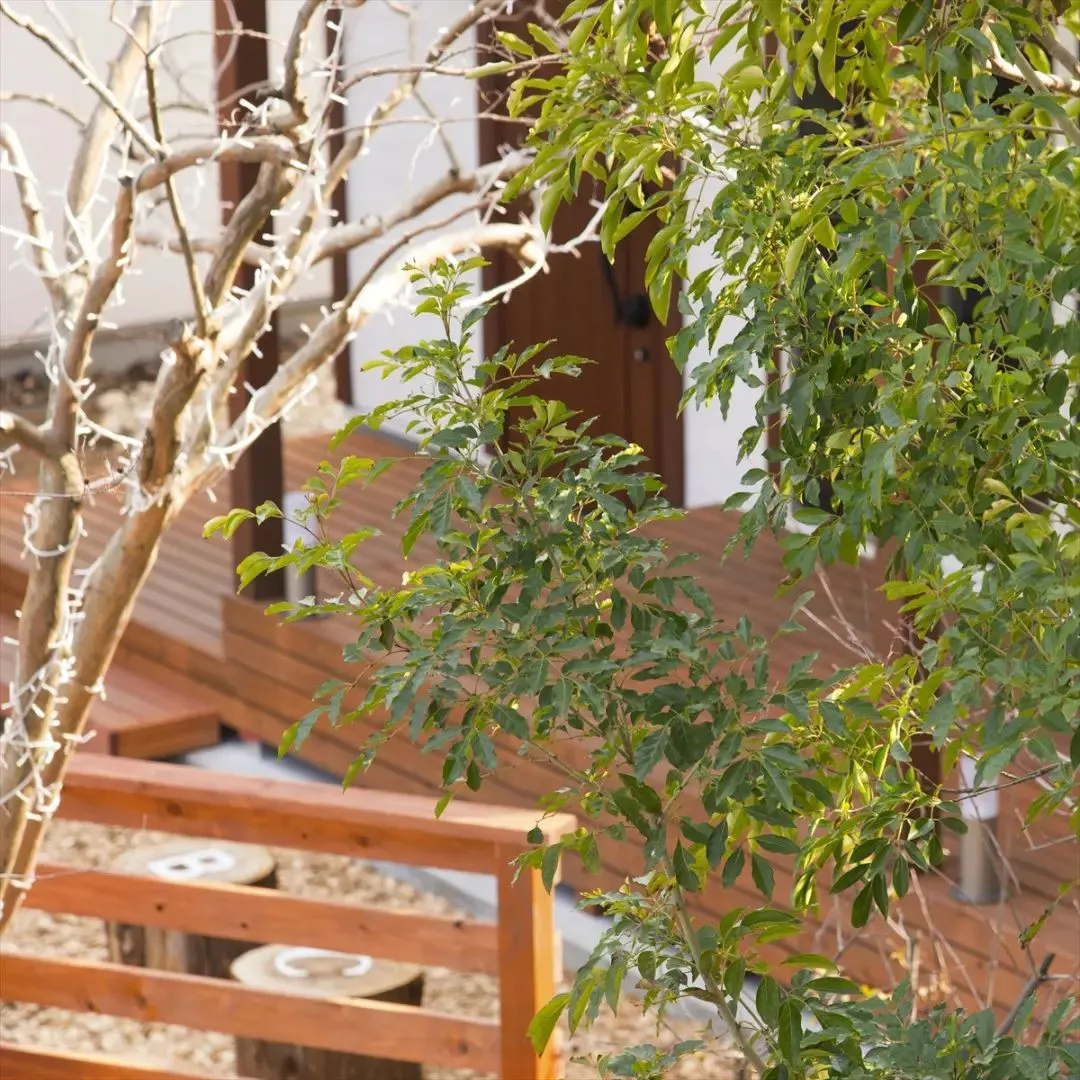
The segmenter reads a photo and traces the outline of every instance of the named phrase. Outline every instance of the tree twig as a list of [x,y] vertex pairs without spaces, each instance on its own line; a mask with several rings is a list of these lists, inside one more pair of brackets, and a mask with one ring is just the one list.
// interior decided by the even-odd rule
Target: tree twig
[[257,136],[259,137],[212,140],[174,152],[147,165],[139,173],[135,182],[135,192],[141,194],[165,183],[167,179],[181,171],[213,161],[234,160],[245,162],[260,162],[267,161],[284,163],[291,159],[294,151],[291,142],[283,136]]
[[483,191],[502,181],[508,180],[522,170],[530,159],[525,154],[514,154],[506,157],[499,162],[462,175],[447,174],[423,189],[411,199],[389,213],[371,221],[352,222],[333,226],[320,245],[317,256],[318,260],[330,258],[361,246],[388,233],[401,224],[415,219],[448,197],[458,194],[469,194]]
[[120,178],[119,191],[112,226],[111,248],[107,257],[98,267],[83,298],[62,358],[51,424],[51,437],[56,445],[69,449],[74,449],[79,404],[77,388],[84,375],[100,316],[130,261],[132,254],[132,229],[134,217],[134,183],[130,177]]
[[323,7],[323,0],[306,0],[295,19],[286,48],[284,60],[284,79],[282,95],[292,108],[295,127],[304,124],[308,119],[307,103],[300,84],[301,64],[305,42],[314,16]]
[[43,207],[38,196],[36,184],[20,141],[14,129],[6,124],[0,124],[0,146],[8,157],[10,170],[14,175],[32,252],[32,257],[41,280],[57,310],[61,310],[65,302],[65,296],[52,250],[52,239],[46,226]]
[[19,414],[0,409],[0,449],[7,449],[12,446],[18,445],[30,450],[44,458],[53,458],[54,454],[42,429]]
[[[177,194],[173,174],[166,176],[164,184],[169,205],[182,253],[195,311],[196,326],[200,337],[207,337],[209,310],[192,247],[184,213]],[[151,50],[146,53],[145,72],[149,113],[155,136],[164,148],[165,141],[158,101],[155,68],[155,51]]]
[[1039,35],[1036,39],[1039,45],[1048,56],[1062,65],[1065,70],[1075,78],[1080,79],[1080,60],[1063,45],[1055,35],[1055,27],[1050,27],[1046,33]]
[[[0,0],[0,14],[41,41],[67,64],[70,69],[93,91],[147,153],[155,157],[159,155],[160,149],[155,140],[125,107],[112,90],[102,82],[90,68],[50,32],[30,19],[15,12],[4,0]],[[139,15],[148,8],[142,8]]]
[[1002,1021],[997,1031],[997,1037],[1001,1038],[1009,1033],[1025,1003],[1038,988],[1049,980],[1049,970],[1055,958],[1055,954],[1048,953],[1036,971],[1029,977],[1016,1001]]

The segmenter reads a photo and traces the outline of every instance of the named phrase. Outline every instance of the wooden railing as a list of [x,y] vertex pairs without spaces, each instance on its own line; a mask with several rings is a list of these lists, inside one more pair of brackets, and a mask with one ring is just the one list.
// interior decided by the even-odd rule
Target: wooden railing
[[[104,871],[46,865],[27,897],[28,906],[42,910],[247,941],[320,948],[499,976],[500,1014],[497,1022],[378,1001],[317,999],[262,990],[227,981],[92,961],[5,952],[0,960],[2,999],[150,1021],[369,1056],[496,1073],[507,1080],[555,1080],[558,1063],[553,1046],[538,1059],[525,1034],[532,1016],[554,994],[559,972],[552,897],[544,890],[538,872],[525,870],[515,883],[510,860],[526,848],[525,834],[537,821],[534,813],[473,804],[452,804],[438,820],[428,798],[250,778],[180,766],[85,756],[74,760],[63,793],[60,816],[81,821],[490,874],[498,880],[498,922],[493,923],[316,900],[251,887],[138,878]],[[106,1077],[116,1080],[173,1076],[150,1067],[0,1044],[0,1073],[25,1080]],[[570,815],[554,815],[539,824],[552,840],[576,827]]]

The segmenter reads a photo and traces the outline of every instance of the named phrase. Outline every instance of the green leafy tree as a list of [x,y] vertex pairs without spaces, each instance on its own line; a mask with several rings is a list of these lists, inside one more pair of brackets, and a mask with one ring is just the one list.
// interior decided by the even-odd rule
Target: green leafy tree
[[[650,295],[662,314],[680,277],[684,329],[670,340],[674,362],[684,368],[696,343],[710,346],[687,396],[727,406],[737,381],[757,392],[756,417],[741,441],[749,453],[779,414],[782,436],[730,505],[743,511],[740,540],[781,528],[793,502],[812,531],[783,538],[791,585],[875,540],[890,552],[888,594],[903,601],[917,642],[909,651],[820,677],[809,654],[784,673],[770,669],[770,641],[737,613],[718,612],[649,526],[672,515],[634,446],[600,435],[541,392],[537,381],[581,363],[533,348],[474,358],[471,341],[483,308],[463,312],[462,268],[441,262],[424,280],[422,310],[439,316],[442,336],[377,362],[422,389],[355,422],[372,425],[407,409],[429,467],[398,509],[408,517],[404,548],[430,532],[440,557],[386,590],[363,577],[363,531],[332,540],[327,527],[345,485],[365,482],[388,465],[347,456],[312,480],[305,520],[313,541],[281,556],[253,555],[241,569],[242,580],[295,563],[339,569],[346,583],[339,600],[300,605],[288,617],[334,612],[355,620],[358,679],[321,687],[316,708],[287,734],[284,748],[299,746],[314,724],[375,717],[381,725],[354,768],[400,732],[443,758],[447,799],[460,782],[475,790],[508,753],[541,754],[565,767],[570,780],[545,805],[578,810],[584,825],[567,843],[591,866],[604,842],[636,836],[643,872],[617,893],[592,896],[614,924],[568,992],[538,1016],[533,1032],[541,1042],[565,1009],[574,1027],[617,1001],[624,973],[637,969],[653,1009],[690,995],[710,1003],[765,1077],[1070,1077],[1080,1070],[1075,1002],[1067,997],[1032,1029],[1034,986],[1005,1019],[938,1006],[912,1024],[909,987],[889,997],[866,995],[821,957],[797,957],[785,986],[760,963],[759,946],[798,929],[823,889],[848,894],[855,926],[904,897],[913,876],[942,860],[941,830],[960,829],[958,791],[924,783],[911,767],[913,747],[928,740],[942,755],[945,776],[963,753],[977,760],[977,788],[1038,779],[1027,817],[1076,812],[1080,714],[1080,327],[1069,309],[1080,283],[1080,82],[1057,36],[1080,12],[1037,3],[714,5],[691,0],[572,2],[565,13],[568,47],[540,27],[503,44],[559,66],[539,80],[526,65],[513,99],[522,111],[539,106],[530,179],[546,181],[545,226],[588,175],[606,189],[605,250],[653,214],[663,223],[649,254]],[[687,896],[749,870],[762,902],[706,925],[693,920]],[[611,1075],[658,1076],[691,1042],[668,1052],[637,1046],[602,1063]],[[560,849],[536,847],[522,857],[553,875]],[[774,896],[777,861],[795,867],[791,896]],[[712,253],[708,271],[688,280],[688,256],[696,246]],[[231,529],[250,511],[235,511],[209,527]],[[780,633],[798,632],[802,595]],[[732,317],[740,327],[728,345],[718,331]],[[752,1003],[744,994],[749,973],[760,975]]]

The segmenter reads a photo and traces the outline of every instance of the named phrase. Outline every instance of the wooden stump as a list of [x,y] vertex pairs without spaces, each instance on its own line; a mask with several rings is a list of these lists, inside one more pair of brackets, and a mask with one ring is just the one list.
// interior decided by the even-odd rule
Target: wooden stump
[[[166,842],[142,846],[122,853],[113,869],[129,875],[175,881],[213,882],[271,888],[276,888],[276,867],[270,852],[263,847],[199,838],[180,838]],[[120,924],[107,924],[109,960],[126,965],[221,978],[229,978],[231,962],[251,948],[253,943],[185,933],[181,931]]]
[[[416,1006],[422,1002],[423,972],[418,966],[314,949],[268,945],[248,952],[232,964],[232,977],[242,984],[282,993],[296,993],[328,998],[359,998]],[[236,1038],[236,1067],[238,1074],[258,1080],[422,1080],[421,1065],[259,1040]]]

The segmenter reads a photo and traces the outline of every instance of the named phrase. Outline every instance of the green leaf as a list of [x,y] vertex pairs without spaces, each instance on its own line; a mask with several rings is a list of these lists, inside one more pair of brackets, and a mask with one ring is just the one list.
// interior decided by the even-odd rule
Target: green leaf
[[529,723],[519,711],[503,703],[499,702],[493,706],[493,718],[500,728],[516,738],[525,740],[529,737]]
[[767,899],[771,899],[774,888],[774,873],[768,861],[754,852],[751,857],[751,870],[754,883],[759,890]]
[[764,975],[760,980],[755,997],[755,1004],[758,1015],[767,1026],[773,1027],[778,1023],[781,999],[781,991],[777,981],[770,976]]
[[536,56],[534,47],[516,35],[506,30],[496,30],[495,34],[499,44],[513,52],[528,58],[532,58]]
[[745,855],[743,850],[740,846],[727,858],[722,874],[722,882],[726,889],[733,887],[745,866]]
[[822,993],[853,995],[861,995],[862,991],[858,985],[850,980],[836,975],[827,975],[812,979],[806,984],[806,988],[818,991]]
[[664,729],[660,728],[649,733],[642,741],[636,749],[634,759],[635,773],[638,780],[644,783],[657,765],[663,759],[669,733]]
[[794,239],[786,249],[783,261],[783,269],[784,279],[788,287],[792,285],[798,271],[809,236],[809,232],[804,232]]
[[428,526],[429,516],[428,512],[424,511],[416,516],[410,523],[402,538],[401,545],[402,554],[408,557],[416,542]]
[[245,509],[233,509],[228,514],[217,516],[209,520],[203,527],[203,537],[208,538],[220,531],[225,539],[231,539],[237,530],[244,522],[255,518],[255,514]]
[[554,885],[560,861],[563,843],[559,842],[551,845],[544,850],[541,863],[541,876],[543,885],[546,891],[550,893]]
[[527,1034],[537,1055],[541,1055],[547,1046],[555,1027],[569,1003],[570,997],[570,992],[564,992],[557,995],[549,1002],[539,1010],[530,1023],[527,1030]]
[[893,888],[898,898],[903,898],[908,892],[910,880],[910,872],[908,862],[899,854],[894,861],[892,872],[892,878]]
[[786,966],[792,966],[803,969],[832,971],[836,969],[836,963],[823,955],[810,953],[800,953],[787,958],[782,962]]
[[794,1067],[798,1063],[802,1034],[802,1019],[798,1003],[793,998],[788,997],[779,1008],[777,1023],[777,1035],[779,1049],[784,1060]]
[[255,514],[255,521],[260,524],[272,518],[282,518],[282,512],[274,502],[266,501],[256,507]]
[[862,888],[853,901],[851,913],[851,923],[853,927],[860,928],[866,925],[868,921],[873,902],[873,889],[871,884],[867,884]]
[[761,848],[772,853],[793,855],[798,853],[801,848],[792,840],[785,836],[774,834],[762,834],[756,838],[757,845]]
[[933,0],[912,0],[903,6],[897,18],[897,36],[899,41],[903,42],[919,34],[926,24],[932,11]]
[[725,851],[728,835],[728,826],[726,821],[716,826],[711,832],[706,845],[706,854],[708,863],[711,869],[715,869],[723,858]]
[[700,883],[687,854],[681,843],[677,843],[675,849],[673,857],[673,864],[676,880],[680,887],[692,892],[699,891]]

